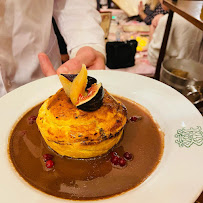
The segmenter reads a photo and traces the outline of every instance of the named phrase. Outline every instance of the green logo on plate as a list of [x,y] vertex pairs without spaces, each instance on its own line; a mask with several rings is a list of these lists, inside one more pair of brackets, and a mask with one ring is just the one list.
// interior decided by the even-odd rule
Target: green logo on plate
[[188,129],[184,128],[177,130],[177,134],[174,136],[178,139],[175,140],[175,143],[179,144],[179,147],[185,147],[189,148],[192,144],[197,144],[195,145],[199,146],[203,145],[203,132],[201,127],[199,126],[195,127],[197,128],[192,128]]

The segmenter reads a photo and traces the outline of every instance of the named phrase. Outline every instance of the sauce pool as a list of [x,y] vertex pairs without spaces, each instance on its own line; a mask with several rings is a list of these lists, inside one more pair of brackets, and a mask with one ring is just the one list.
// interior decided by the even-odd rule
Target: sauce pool
[[[118,99],[126,106],[128,113],[128,118],[135,116],[142,117],[134,122],[130,121],[125,125],[123,139],[112,150],[117,152],[120,157],[126,152],[133,154],[133,160],[127,162],[127,166],[122,168],[115,167],[111,162],[111,157],[110,153],[103,155],[104,156],[88,159],[74,159],[67,157],[61,157],[49,148],[44,141],[38,129],[35,119],[41,104],[35,107],[23,116],[19,121],[12,132],[9,145],[9,152],[10,158],[17,172],[31,185],[37,189],[51,195],[65,199],[80,200],[92,200],[106,198],[116,195],[134,188],[140,184],[153,172],[160,161],[163,153],[164,143],[163,133],[159,132],[159,126],[153,120],[151,116],[139,105],[125,98],[114,96]],[[53,155],[53,160],[55,164],[53,168],[47,168],[43,157],[44,153]]]

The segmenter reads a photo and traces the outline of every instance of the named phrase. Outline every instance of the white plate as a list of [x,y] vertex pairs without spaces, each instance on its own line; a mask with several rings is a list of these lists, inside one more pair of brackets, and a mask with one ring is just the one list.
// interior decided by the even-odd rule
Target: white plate
[[[163,156],[160,163],[157,168],[147,180],[139,186],[121,195],[111,198],[103,200],[98,200],[99,202],[110,203],[121,203],[126,202],[149,203],[193,203],[203,190],[203,118],[196,108],[183,96],[175,90],[168,86],[160,82],[143,76],[116,71],[89,71],[88,74],[98,79],[109,92],[129,98],[146,107],[151,113],[160,126],[165,135],[165,147]],[[35,189],[25,182],[16,172],[9,161],[7,151],[8,139],[11,129],[20,116],[29,109],[41,102],[57,91],[61,86],[57,76],[52,76],[47,78],[41,79],[21,87],[11,92],[0,99],[0,193],[0,198],[2,203],[10,202],[29,203],[42,203],[69,202],[69,200],[65,200],[48,195]]]

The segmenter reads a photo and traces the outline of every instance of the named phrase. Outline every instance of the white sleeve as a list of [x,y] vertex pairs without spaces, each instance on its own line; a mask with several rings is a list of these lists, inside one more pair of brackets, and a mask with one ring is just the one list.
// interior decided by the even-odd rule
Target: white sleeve
[[55,0],[54,5],[54,17],[58,27],[67,45],[67,49],[69,54],[71,58],[74,57],[79,49],[84,46],[89,46],[101,52],[105,57],[105,50],[104,33],[100,25],[101,17],[99,13],[96,9],[96,0]]
[[148,60],[150,61],[151,65],[156,66],[159,55],[160,50],[162,43],[163,38],[165,30],[167,18],[168,18],[168,14],[164,16],[163,16],[160,20],[157,27],[156,28],[153,34],[153,36],[151,42],[149,43],[148,52]]
[[[201,45],[202,47],[203,33],[202,31],[179,15],[175,13],[174,12],[170,33],[168,39],[164,60],[166,60],[170,58],[185,59],[190,59],[194,60],[198,62],[202,62],[200,61],[203,60],[202,54],[203,56]],[[165,31],[166,23],[168,18],[168,14],[161,18],[156,29],[155,30],[152,40],[149,45],[148,52],[148,58],[150,62],[153,66],[156,66],[157,61],[162,43],[163,37]]]

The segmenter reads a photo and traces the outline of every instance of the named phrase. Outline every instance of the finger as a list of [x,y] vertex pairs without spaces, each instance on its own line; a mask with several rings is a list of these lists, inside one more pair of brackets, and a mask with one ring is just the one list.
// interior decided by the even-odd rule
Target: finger
[[82,64],[77,58],[73,58],[66,62],[58,68],[57,73],[58,74],[74,74],[78,73],[81,69],[82,68]]
[[96,59],[96,52],[93,48],[89,47],[83,47],[81,48],[80,48],[75,57],[76,58],[71,59],[65,63],[60,67],[58,68],[57,73],[58,74],[64,73],[73,74],[77,73],[81,70],[82,64],[85,64],[87,67],[88,68],[94,64]]
[[97,62],[88,68],[88,70],[105,70],[105,64],[101,61],[102,62]]
[[55,75],[56,73],[56,72],[52,64],[47,55],[43,53],[39,53],[38,56],[39,61],[41,69],[44,75],[47,76]]
[[86,65],[88,69],[97,69],[97,70],[101,69],[105,69],[105,65],[104,62],[105,60],[103,54],[102,54],[99,52],[90,47],[82,47],[77,53],[76,57],[68,61],[58,68],[57,73],[58,74],[64,73],[73,74],[77,73],[81,70],[82,64],[84,64]]
[[95,70],[105,70],[105,61],[104,56],[100,53],[98,51],[97,56],[97,57],[93,64],[87,68],[90,70],[94,69]]
[[77,53],[76,57],[78,61],[79,61],[83,64],[84,64],[88,67],[90,67],[95,61],[97,57],[97,51],[95,50],[91,47],[85,46],[87,47],[84,47],[80,48],[78,52]]

